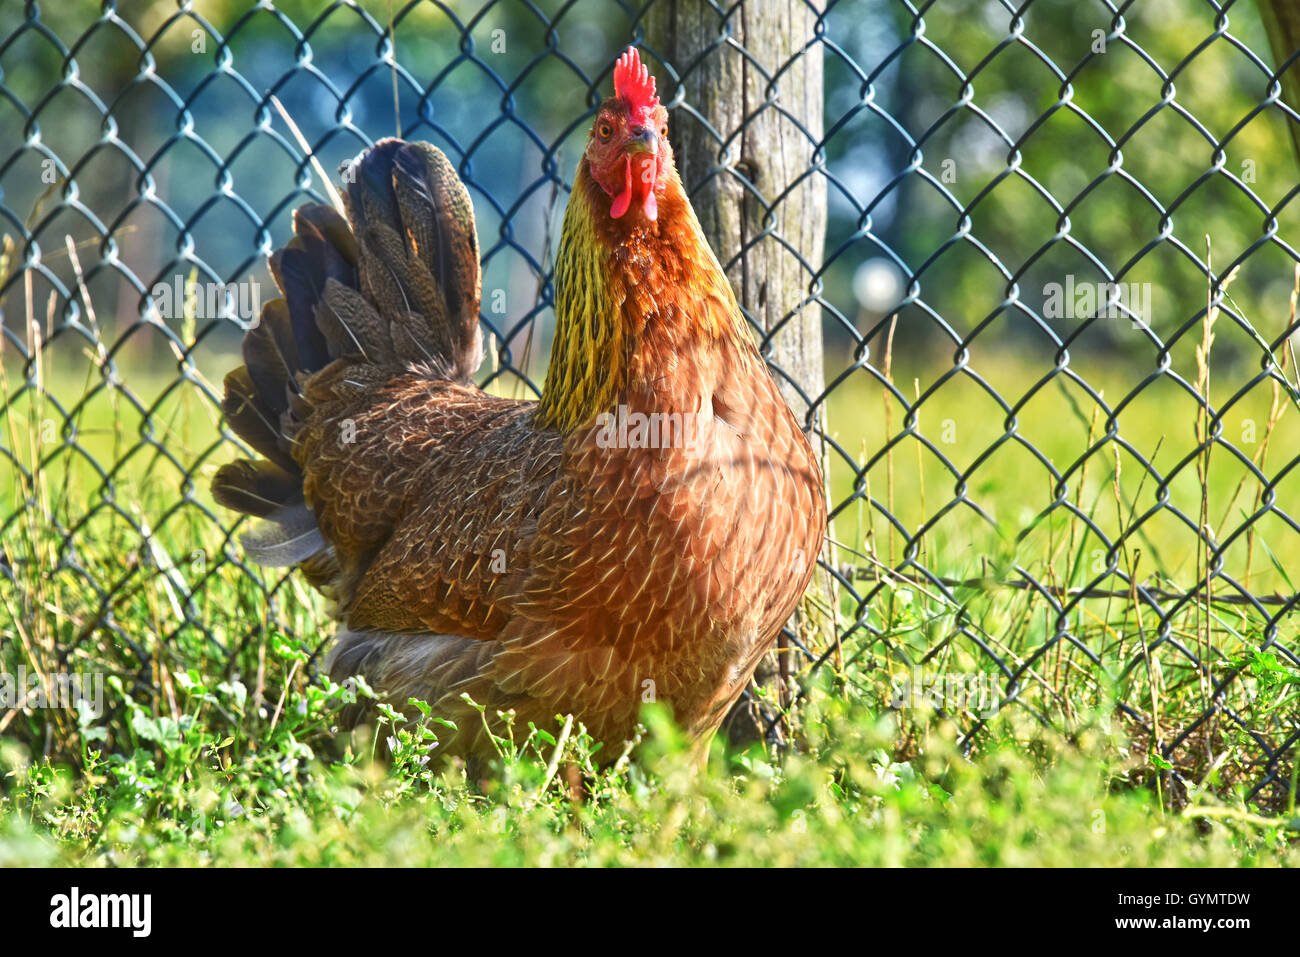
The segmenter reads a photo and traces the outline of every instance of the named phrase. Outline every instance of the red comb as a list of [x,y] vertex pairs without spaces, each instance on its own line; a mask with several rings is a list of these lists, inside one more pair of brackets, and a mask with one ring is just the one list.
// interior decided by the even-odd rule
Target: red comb
[[613,75],[615,94],[624,99],[635,109],[653,109],[660,104],[656,93],[656,82],[646,66],[641,63],[638,51],[634,48],[629,48],[617,60]]

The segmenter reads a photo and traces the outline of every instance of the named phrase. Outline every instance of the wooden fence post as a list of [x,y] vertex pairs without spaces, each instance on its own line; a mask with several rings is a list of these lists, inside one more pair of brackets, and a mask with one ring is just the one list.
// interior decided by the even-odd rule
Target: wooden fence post
[[[732,282],[743,309],[770,340],[769,361],[790,379],[777,374],[784,396],[801,421],[807,422],[809,399],[817,399],[824,387],[821,307],[809,302],[814,272],[823,262],[826,216],[826,182],[813,166],[823,133],[823,53],[815,38],[816,14],[803,0],[749,0],[716,8],[706,0],[658,0],[647,10],[646,47],[674,70],[658,70],[661,97],[669,106],[681,93],[681,106],[672,112],[670,137],[685,186],[704,230]],[[816,607],[832,608],[829,577],[818,574],[791,626],[816,641],[833,640],[834,634],[811,635],[834,620]],[[755,682],[778,691],[783,704],[790,701],[792,663],[784,636],[755,672]],[[742,702],[728,719],[728,733],[737,744],[762,738],[768,725],[753,702]]]

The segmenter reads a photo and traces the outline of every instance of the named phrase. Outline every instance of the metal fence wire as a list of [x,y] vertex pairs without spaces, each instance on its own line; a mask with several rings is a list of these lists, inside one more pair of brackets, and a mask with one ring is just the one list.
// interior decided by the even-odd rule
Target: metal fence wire
[[[711,41],[697,58],[672,63],[646,26],[658,0],[328,3],[103,2],[0,11],[0,278],[4,386],[0,448],[0,532],[7,645],[46,641],[50,667],[113,672],[128,693],[164,702],[187,661],[213,660],[244,680],[268,629],[318,651],[329,624],[295,578],[245,565],[231,515],[212,504],[207,482],[239,444],[220,424],[218,387],[261,295],[274,295],[264,258],[287,239],[295,206],[329,200],[326,181],[343,162],[385,134],[432,141],[450,155],[474,197],[484,258],[485,387],[520,396],[538,395],[551,321],[551,245],[587,129],[621,48],[635,42],[659,78],[677,135],[711,137],[717,162],[687,171],[697,206],[712,182],[733,184],[771,215],[741,249],[784,240],[779,212],[801,183],[825,190],[825,247],[783,246],[801,267],[803,295],[789,315],[816,313],[822,381],[798,385],[807,425],[826,454],[832,537],[816,587],[831,626],[788,629],[793,678],[833,673],[838,688],[900,711],[931,704],[976,749],[997,714],[1077,729],[1092,709],[1173,788],[1232,787],[1264,806],[1286,804],[1300,732],[1295,570],[1300,569],[1295,283],[1297,124],[1284,73],[1300,53],[1278,57],[1255,5],[1181,0],[1127,2],[788,3],[806,29],[787,62],[766,61],[741,26],[756,1],[700,6]],[[748,126],[784,116],[802,138],[800,167],[769,189],[751,178],[732,146]],[[713,128],[697,78],[713,59],[738,58],[761,75],[764,100],[731,128]],[[824,66],[824,113],[803,125],[787,109],[792,64],[809,56]],[[234,577],[265,616],[251,622],[212,591]],[[778,323],[762,323],[745,301],[767,356],[783,376]],[[53,546],[31,545],[38,525],[53,535]]]

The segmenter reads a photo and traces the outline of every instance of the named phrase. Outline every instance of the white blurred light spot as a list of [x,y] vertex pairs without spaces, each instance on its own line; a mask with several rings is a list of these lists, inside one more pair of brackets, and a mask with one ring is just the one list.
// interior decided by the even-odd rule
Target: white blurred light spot
[[856,271],[853,278],[853,292],[860,305],[866,310],[877,313],[885,313],[897,305],[903,294],[903,281],[901,273],[897,266],[888,259],[878,257],[864,261]]

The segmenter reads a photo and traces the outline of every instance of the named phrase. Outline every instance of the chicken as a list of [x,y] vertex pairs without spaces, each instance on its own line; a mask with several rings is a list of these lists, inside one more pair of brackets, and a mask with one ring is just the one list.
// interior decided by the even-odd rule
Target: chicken
[[335,681],[359,674],[400,709],[418,697],[457,728],[439,732],[438,752],[478,760],[492,754],[483,719],[462,696],[485,707],[486,722],[513,708],[517,726],[555,727],[556,717],[572,714],[612,753],[633,734],[643,701],[665,702],[701,755],[805,591],[824,537],[825,507],[817,458],[755,347],[728,281],[704,237],[679,179],[653,78],[632,48],[616,64],[613,95],[599,107],[568,203],[554,271],[556,330],[543,394],[537,402],[489,396],[471,382],[481,360],[479,253],[469,195],[444,155],[428,144],[382,140],[345,171],[348,223],[328,205],[306,205],[294,215],[295,237],[269,262],[283,298],[269,302],[243,342],[244,365],[227,376],[224,407],[230,427],[264,458],[224,465],[212,483],[219,503],[262,520],[242,541],[250,558],[268,566],[295,566],[331,600],[340,626],[327,665]]

